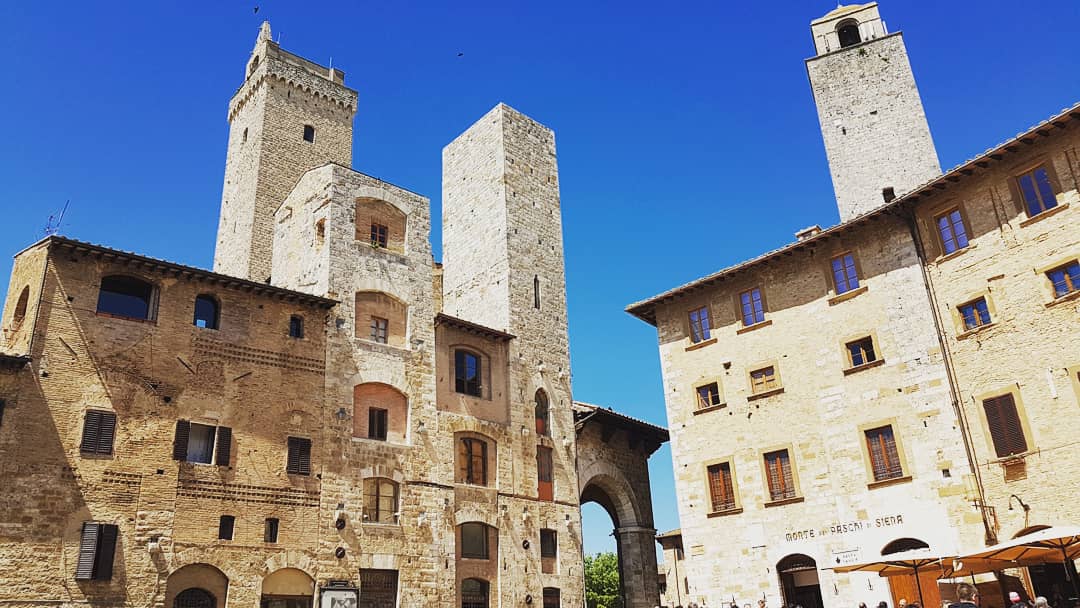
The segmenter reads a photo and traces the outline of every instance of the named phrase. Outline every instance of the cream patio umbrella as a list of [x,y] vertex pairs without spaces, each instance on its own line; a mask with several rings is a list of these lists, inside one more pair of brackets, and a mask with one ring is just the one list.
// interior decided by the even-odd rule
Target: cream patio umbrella
[[844,565],[831,568],[834,572],[844,573],[855,572],[875,572],[883,577],[914,574],[919,598],[919,605],[924,606],[919,572],[931,568],[942,568],[943,561],[950,564],[953,557],[943,557],[926,548],[921,548],[891,554],[883,556],[878,560],[861,564]]
[[1066,562],[1077,559],[1080,555],[1080,526],[1057,526],[1043,529],[984,549],[966,556],[957,558],[961,561],[987,559],[1020,562],[1027,564],[1053,562],[1066,564],[1065,572],[1072,584],[1074,593],[1080,597],[1080,586],[1073,571]]

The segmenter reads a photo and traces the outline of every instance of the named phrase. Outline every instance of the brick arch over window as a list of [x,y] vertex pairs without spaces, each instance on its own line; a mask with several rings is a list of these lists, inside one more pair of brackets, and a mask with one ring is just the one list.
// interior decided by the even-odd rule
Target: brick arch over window
[[405,443],[408,418],[408,400],[405,394],[390,385],[381,383],[365,383],[354,386],[353,395],[354,402],[353,425],[353,433],[355,437],[387,441],[391,443]]
[[207,595],[214,602],[209,605],[215,608],[223,608],[229,584],[229,578],[220,570],[212,565],[204,563],[193,563],[178,568],[171,573],[166,581],[165,604],[166,608],[186,608],[191,600],[198,598],[205,600]]
[[404,302],[385,292],[373,291],[360,291],[355,294],[355,336],[358,338],[401,348],[406,347],[408,307]]
[[407,220],[406,214],[389,202],[375,198],[363,197],[357,199],[355,215],[356,229],[356,240],[377,247],[396,253],[405,253]]

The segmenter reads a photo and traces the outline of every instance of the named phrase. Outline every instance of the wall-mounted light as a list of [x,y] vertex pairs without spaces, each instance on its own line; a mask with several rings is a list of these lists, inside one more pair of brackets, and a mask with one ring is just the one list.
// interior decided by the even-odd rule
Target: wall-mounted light
[[1008,510],[1013,512],[1013,500],[1015,499],[1025,513],[1030,512],[1030,505],[1026,504],[1019,496],[1015,494],[1011,494],[1009,499],[1009,503]]
[[343,421],[347,418],[348,414],[346,408],[342,407],[335,413],[335,417],[339,419],[337,420]]

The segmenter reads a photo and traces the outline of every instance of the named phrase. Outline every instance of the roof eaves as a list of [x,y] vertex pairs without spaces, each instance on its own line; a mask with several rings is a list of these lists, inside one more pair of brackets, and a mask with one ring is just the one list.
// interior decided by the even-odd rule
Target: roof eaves
[[442,313],[438,313],[435,317],[435,325],[446,324],[465,331],[501,341],[508,341],[517,337],[515,335],[468,321]]

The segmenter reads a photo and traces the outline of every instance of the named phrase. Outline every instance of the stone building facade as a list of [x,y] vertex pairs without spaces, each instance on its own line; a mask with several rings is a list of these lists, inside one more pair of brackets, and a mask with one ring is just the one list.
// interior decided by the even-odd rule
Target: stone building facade
[[[305,608],[352,596],[365,608],[408,606],[581,606],[584,593],[580,503],[610,498],[623,516],[618,532],[625,565],[656,570],[646,459],[668,438],[664,429],[572,401],[558,176],[553,131],[504,105],[498,105],[444,150],[445,265],[433,263],[428,199],[349,168],[355,92],[345,87],[342,72],[319,66],[279,48],[264,24],[229,112],[230,130],[214,273],[53,235],[17,254],[0,328],[0,448],[7,454],[0,472],[0,603],[12,606],[113,606]],[[654,581],[625,590],[627,608],[652,607],[658,598]],[[590,453],[580,458],[579,437]]]
[[[1080,110],[1075,107],[941,176],[899,35],[886,35],[875,4],[840,8],[811,24],[819,57],[807,61],[843,223],[823,231],[817,226],[797,233],[797,242],[627,307],[630,313],[657,327],[676,479],[686,577],[684,602],[799,605],[853,605],[915,597],[914,579],[832,573],[831,566],[873,560],[891,552],[924,546],[946,555],[968,551],[1045,526],[1078,521],[1073,501],[1061,500],[1080,480],[1069,453],[1080,422],[1077,348],[1080,240],[1076,212]],[[992,593],[1013,587],[1027,594],[1067,595],[1063,568],[1024,569]],[[940,599],[934,574],[922,579],[926,606]],[[880,55],[890,67],[889,79],[862,64]],[[831,119],[840,112],[852,118],[836,134]],[[883,184],[894,185],[896,197],[882,195]],[[903,92],[886,94],[896,82]]]

